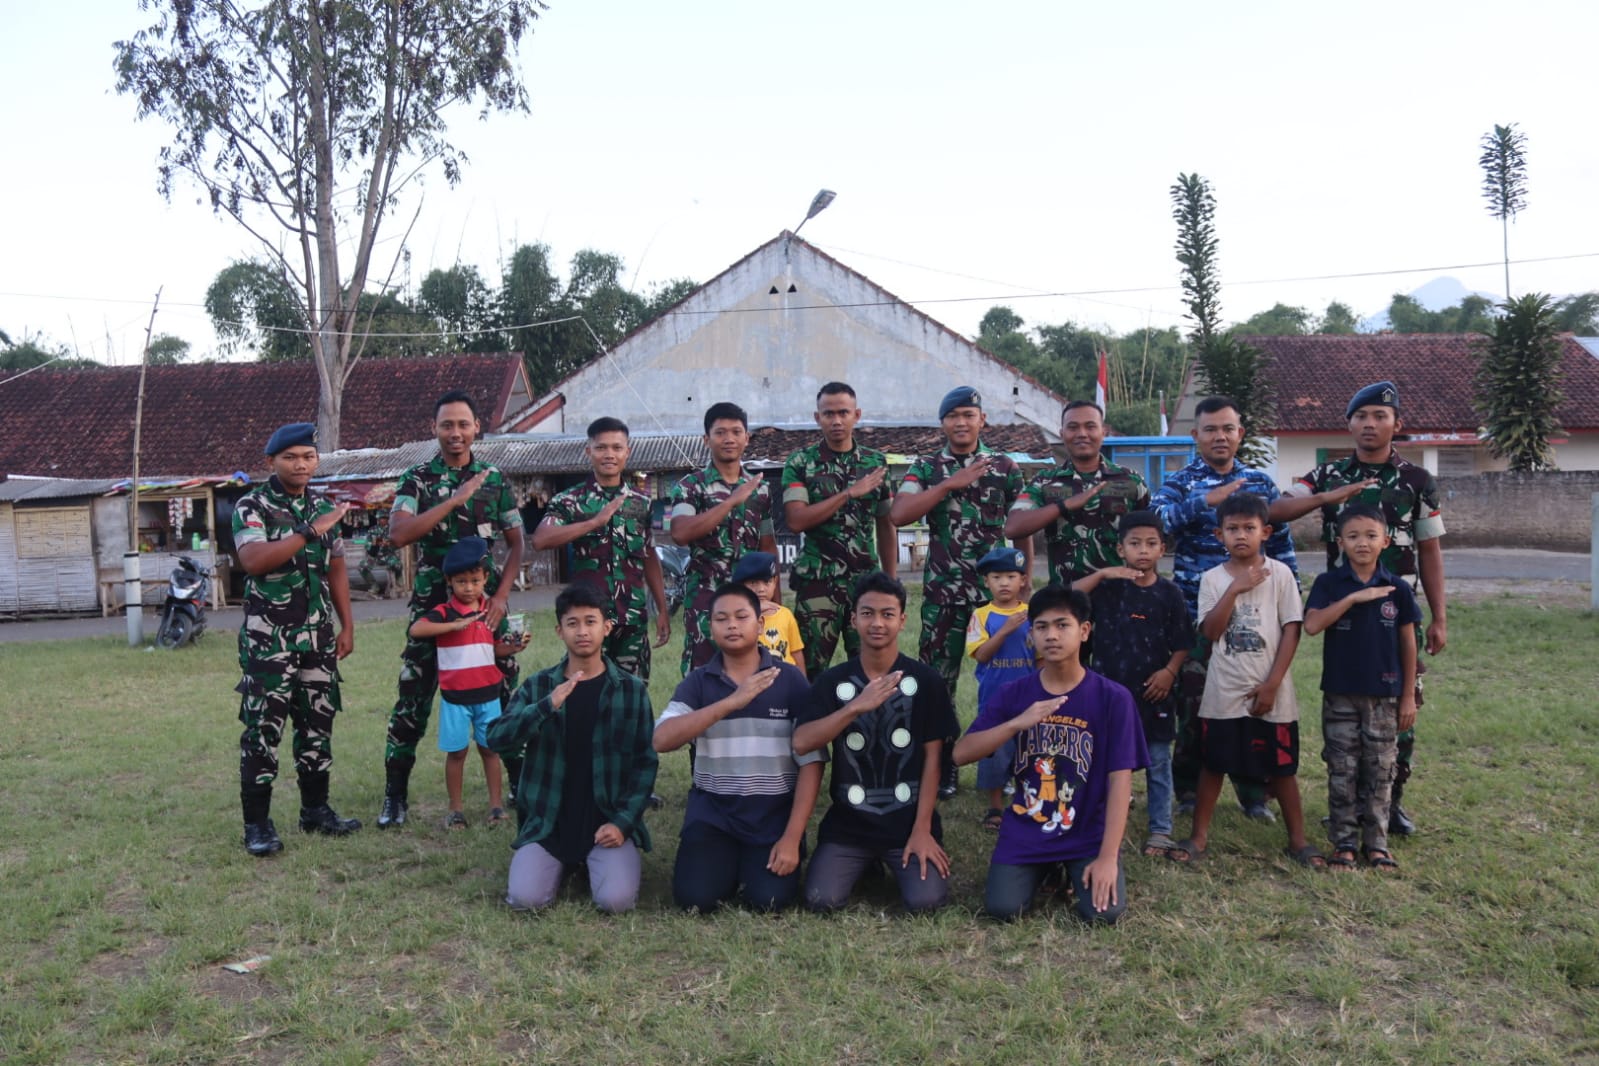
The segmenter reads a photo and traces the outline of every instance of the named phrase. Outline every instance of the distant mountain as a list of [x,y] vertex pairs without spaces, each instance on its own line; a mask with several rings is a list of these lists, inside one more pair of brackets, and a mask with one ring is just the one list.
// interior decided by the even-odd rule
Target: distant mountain
[[[1436,311],[1459,305],[1464,298],[1471,295],[1481,296],[1496,304],[1503,299],[1499,294],[1469,289],[1455,277],[1444,276],[1433,279],[1413,290],[1408,294],[1427,310]],[[1364,332],[1375,332],[1390,328],[1387,307],[1362,319],[1359,328]]]

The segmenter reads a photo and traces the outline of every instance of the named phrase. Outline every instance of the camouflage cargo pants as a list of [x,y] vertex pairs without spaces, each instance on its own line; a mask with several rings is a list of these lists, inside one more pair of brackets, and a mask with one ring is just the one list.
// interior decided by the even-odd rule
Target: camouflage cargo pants
[[700,588],[685,602],[683,610],[684,646],[680,665],[683,676],[709,661],[716,649],[710,634],[709,617],[715,588]]
[[857,655],[860,645],[859,636],[849,623],[851,611],[851,582],[846,574],[831,579],[803,578],[796,575],[793,582],[796,620],[804,648],[807,673],[812,680],[829,667],[841,637],[846,657]]
[[1387,849],[1387,834],[1392,788],[1396,777],[1398,702],[1396,698],[1326,693],[1322,703],[1323,758],[1328,771],[1329,815],[1328,840],[1337,848]]
[[[1196,790],[1201,767],[1199,708],[1202,700],[1208,668],[1209,643],[1201,637],[1181,670],[1178,682],[1178,720],[1172,760],[1173,793],[1179,798],[1192,797]],[[1265,780],[1230,775],[1238,802],[1245,807],[1264,805],[1268,798],[1268,786]]]
[[605,642],[604,652],[619,668],[648,682],[650,677],[652,653],[649,622],[646,618],[638,621],[615,625]]
[[975,607],[971,604],[937,604],[924,601],[920,613],[921,627],[918,644],[918,659],[936,668],[943,677],[953,703],[965,656],[965,642],[966,630]]
[[239,718],[244,727],[240,740],[240,785],[271,785],[279,774],[278,750],[286,723],[292,723],[294,761],[298,774],[328,773],[332,762],[331,736],[334,718],[341,708],[336,656],[332,650],[312,652],[286,651],[254,654],[243,661],[244,675],[235,690],[242,694]]

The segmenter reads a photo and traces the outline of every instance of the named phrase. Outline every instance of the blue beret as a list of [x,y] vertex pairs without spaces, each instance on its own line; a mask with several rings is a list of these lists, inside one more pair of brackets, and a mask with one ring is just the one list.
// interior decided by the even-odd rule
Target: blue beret
[[442,565],[443,572],[448,577],[473,569],[481,565],[489,552],[489,545],[483,538],[476,536],[468,536],[457,541],[447,552]]
[[970,386],[959,386],[946,394],[941,401],[938,416],[940,421],[955,409],[961,407],[971,407],[982,408],[981,394],[974,388]]
[[271,436],[264,450],[264,455],[273,456],[291,447],[304,446],[316,447],[316,427],[314,423],[302,422],[280,426]]
[[1013,547],[1000,546],[991,550],[980,559],[977,565],[977,573],[1009,572],[1026,573],[1026,557],[1024,552]]
[[733,583],[740,583],[754,579],[772,579],[778,576],[778,562],[775,554],[758,551],[747,553],[740,557],[729,580]]
[[1380,381],[1366,386],[1355,393],[1346,409],[1345,420],[1351,419],[1356,411],[1363,406],[1381,405],[1391,407],[1397,412],[1399,406],[1397,387],[1392,381]]

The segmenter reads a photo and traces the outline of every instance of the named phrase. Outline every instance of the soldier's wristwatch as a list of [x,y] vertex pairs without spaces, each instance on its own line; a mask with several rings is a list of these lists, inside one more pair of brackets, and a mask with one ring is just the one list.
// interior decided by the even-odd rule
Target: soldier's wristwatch
[[302,536],[309,542],[318,539],[318,535],[311,524],[308,522],[303,521],[296,524],[291,531]]

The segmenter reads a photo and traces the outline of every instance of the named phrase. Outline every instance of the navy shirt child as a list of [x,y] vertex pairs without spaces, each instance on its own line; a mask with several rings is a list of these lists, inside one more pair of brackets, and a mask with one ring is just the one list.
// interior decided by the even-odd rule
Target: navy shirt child
[[1324,692],[1385,697],[1399,697],[1403,678],[1398,647],[1397,627],[1406,624],[1420,625],[1423,617],[1411,586],[1379,564],[1370,582],[1362,582],[1346,562],[1315,578],[1305,609],[1324,609],[1363,587],[1388,586],[1394,591],[1380,600],[1353,605],[1326,631],[1321,686]]
[[[1093,859],[1104,840],[1109,775],[1114,771],[1143,769],[1148,763],[1147,749],[1132,696],[1127,689],[1089,669],[1056,714],[1017,735],[1014,762],[1015,792],[1012,804],[1005,809],[992,859],[995,864],[1016,865]],[[1057,697],[1045,689],[1037,672],[1002,688],[976,718],[967,733],[989,730],[1025,712],[1034,702]]]
[[[890,670],[903,672],[897,691],[877,708],[860,716],[833,740],[831,748],[830,805],[818,828],[817,841],[880,848],[903,848],[914,827],[924,760],[924,745],[938,739],[951,744],[959,729],[946,685],[936,669],[900,653]],[[795,727],[829,716],[855,698],[868,683],[858,658],[852,658],[820,674]],[[941,842],[941,822],[935,810],[930,830],[934,839]]]
[[1091,593],[1094,630],[1092,666],[1096,672],[1130,690],[1137,708],[1146,743],[1165,743],[1175,739],[1178,702],[1177,685],[1173,685],[1165,700],[1153,704],[1143,697],[1146,679],[1169,663],[1174,653],[1194,647],[1195,631],[1182,590],[1171,580],[1159,578],[1147,588],[1131,580],[1103,580]]

